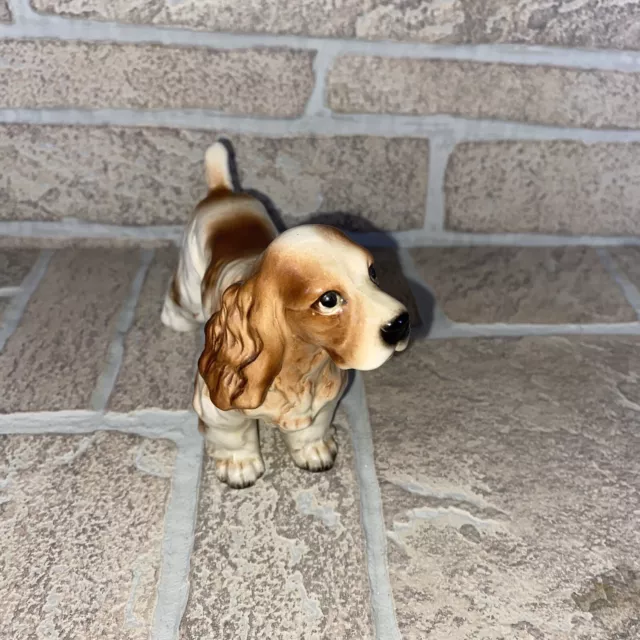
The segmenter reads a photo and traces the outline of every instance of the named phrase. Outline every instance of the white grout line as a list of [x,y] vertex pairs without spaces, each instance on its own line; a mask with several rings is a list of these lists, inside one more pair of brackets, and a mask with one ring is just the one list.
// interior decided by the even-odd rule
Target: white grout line
[[146,226],[132,226],[103,224],[71,219],[65,219],[58,221],[0,221],[0,236],[7,237],[64,239],[131,239],[141,241],[170,241],[176,243],[180,240],[184,225]]
[[455,142],[451,137],[439,136],[431,139],[429,146],[429,168],[428,173],[426,210],[424,224],[424,231],[428,233],[437,233],[443,231],[445,224],[445,174],[450,155],[455,146]]
[[[495,141],[499,140],[540,141],[571,140],[587,144],[640,142],[640,129],[595,129],[552,126],[510,121],[470,119],[446,115],[421,116],[417,115],[363,114],[341,115],[323,110],[297,119],[248,117],[196,109],[168,109],[146,110],[105,108],[92,110],[75,108],[10,109],[0,109],[0,122],[42,125],[68,125],[182,128],[225,132],[229,134],[240,134],[284,138],[305,135],[334,136],[365,135],[381,137],[407,137],[430,138],[441,134],[456,141]],[[319,105],[318,92],[313,99],[310,110]]]
[[88,410],[78,410],[30,412],[23,412],[8,414],[0,414],[0,435],[20,434],[39,435],[48,434],[81,434],[104,430],[111,430],[126,433],[133,433],[144,437],[169,439],[176,442],[192,433],[195,412],[187,411],[174,411],[154,409],[148,409],[125,414],[115,413],[105,413]]
[[396,246],[404,248],[471,246],[521,246],[542,247],[565,246],[636,246],[640,245],[640,236],[596,236],[580,235],[572,236],[529,233],[496,233],[492,234],[451,232],[447,231],[437,232],[430,232],[423,229],[372,233],[353,232],[349,234],[355,241],[373,247],[389,247]]
[[29,3],[29,0],[24,1],[22,0],[6,0],[11,16],[12,24],[18,24],[25,21],[25,11],[30,14],[34,13]]
[[[571,246],[575,245],[594,246],[640,246],[640,236],[570,236],[528,233],[499,233],[491,234],[446,232],[433,232],[422,229],[413,230],[384,232],[350,232],[349,235],[356,241],[371,247],[392,247],[413,248],[437,246],[484,246],[488,245],[521,246]],[[183,225],[147,226],[107,225],[77,220],[67,220],[45,222],[37,221],[0,221],[0,236],[21,238],[82,239],[94,239],[117,240],[128,239],[140,241],[170,241],[178,245],[183,231]]]
[[248,34],[204,31],[187,27],[120,23],[112,21],[86,20],[39,14],[32,10],[28,0],[10,0],[15,23],[0,26],[0,38],[36,38],[144,43],[157,43],[180,46],[199,46],[232,49],[256,47],[284,47],[321,50],[333,56],[344,54],[432,59],[453,59],[486,62],[540,65],[632,71],[640,71],[640,52],[599,49],[591,50],[544,46],[535,46],[511,44],[449,45],[383,40],[364,40],[296,35],[262,33]]
[[12,297],[21,291],[20,286],[8,286],[4,287],[0,287],[0,297]]
[[619,268],[616,262],[610,254],[605,248],[600,248],[596,250],[602,263],[611,276],[619,286],[628,302],[634,309],[639,319],[640,317],[640,293],[636,287],[629,279],[622,269]]
[[502,323],[480,324],[457,323],[449,321],[448,325],[434,325],[429,335],[430,339],[501,337],[554,336],[576,335],[588,336],[640,335],[640,322],[615,323],[571,324],[537,324],[533,323],[511,324]]
[[330,116],[330,110],[325,105],[325,94],[328,75],[333,61],[332,56],[326,54],[325,50],[319,50],[314,60],[313,67],[315,78],[315,82],[313,90],[306,107],[305,112],[305,116]]
[[46,272],[53,254],[52,250],[45,250],[40,253],[38,258],[28,274],[23,281],[21,285],[20,290],[11,300],[4,311],[0,328],[0,352],[4,349],[6,342],[17,328],[20,322],[32,295],[37,288],[42,278]]
[[180,624],[187,605],[190,583],[190,560],[195,538],[198,500],[203,456],[203,440],[197,429],[197,422],[194,415],[191,420],[191,431],[179,444],[171,486],[171,495],[167,506],[165,518],[162,563],[157,589],[157,596],[154,619],[150,636],[150,640],[178,640]]
[[361,517],[364,532],[375,634],[377,640],[401,640],[395,614],[387,562],[386,539],[381,495],[376,473],[371,428],[363,381],[360,373],[356,373],[351,388],[342,401],[350,427],[360,491]]
[[124,302],[116,322],[115,333],[109,347],[106,364],[97,381],[91,397],[91,405],[94,410],[99,411],[105,410],[113,389],[122,364],[124,352],[124,343],[126,336],[134,321],[136,308],[145,279],[155,253],[155,250],[141,250],[140,255],[140,264],[137,272],[131,284],[129,294]]

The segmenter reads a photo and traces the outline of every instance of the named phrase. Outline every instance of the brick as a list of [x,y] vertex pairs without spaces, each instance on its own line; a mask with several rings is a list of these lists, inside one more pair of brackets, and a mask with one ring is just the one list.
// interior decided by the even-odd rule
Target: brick
[[264,2],[260,0],[218,0],[204,3],[197,0],[185,0],[178,4],[169,0],[154,0],[150,2],[138,0],[32,0],[32,5],[37,11],[77,18],[91,18],[105,20],[115,20],[129,23],[184,26],[193,29],[245,33],[288,33],[319,36],[329,35],[346,37],[355,35],[355,21],[361,9],[361,3],[356,0],[347,0],[337,5],[309,0],[280,0],[269,5],[267,10]]
[[446,228],[458,231],[489,232],[526,232],[613,235],[640,235],[640,143],[599,143],[590,145],[574,141],[558,140],[554,141],[527,141],[471,142],[459,144],[451,155],[445,176]]
[[[68,217],[106,223],[131,224],[183,224],[195,205],[206,193],[204,177],[204,151],[222,132],[137,128],[0,125],[0,219],[54,220]],[[267,194],[282,211],[288,224],[306,221],[316,212],[341,212],[330,219],[354,227],[394,230],[422,227],[426,199],[428,164],[428,141],[409,138],[380,138],[359,136],[270,138],[245,135],[230,135],[235,145],[244,188],[256,188]]]
[[334,111],[350,113],[381,113],[423,115],[446,114],[469,118],[496,119],[561,126],[634,128],[640,126],[640,74],[587,69],[581,70],[535,65],[494,64],[447,60],[427,60],[357,56],[343,56],[338,59],[329,75],[328,104]]
[[[398,624],[403,638],[416,640],[430,636],[455,640],[474,638],[554,638],[590,638],[600,640],[638,636],[637,548],[640,543],[640,514],[636,489],[640,470],[640,439],[636,436],[640,342],[635,338],[533,338],[490,340],[442,340],[422,342],[365,377],[386,534],[389,573]],[[602,606],[603,599],[616,605]]]
[[[329,212],[335,214],[325,219],[330,223],[361,230],[373,230],[377,228],[388,230],[419,228],[423,226],[428,174],[428,141],[408,138],[381,138],[362,136],[308,137],[274,139],[238,138],[237,150],[242,175],[247,186],[255,187],[272,197],[278,207],[285,212],[285,219],[290,222],[309,221],[309,212]],[[350,215],[334,215],[343,212]]]
[[105,250],[62,251],[53,257],[48,269],[29,303],[19,326],[9,339],[0,355],[0,414],[21,411],[52,411],[90,408],[90,400],[99,376],[106,365],[108,349],[115,332],[117,318],[140,262],[138,251]]
[[375,4],[358,18],[356,32],[359,38],[410,40],[439,43],[465,44],[509,43],[588,48],[640,49],[640,34],[636,26],[640,17],[640,5],[634,0],[622,0],[613,6],[609,3],[591,0],[566,6],[552,5],[544,0],[522,0],[518,2],[505,2],[501,0],[489,0],[485,2],[468,2],[456,1],[441,3],[418,2],[409,4],[404,0],[377,0]]
[[466,3],[459,0],[448,2],[407,2],[403,0],[372,0],[365,4],[358,0],[348,0],[338,3],[290,0],[280,0],[269,5],[269,11],[265,13],[265,4],[259,0],[218,0],[206,3],[195,0],[188,0],[178,3],[171,0],[47,0],[30,0],[37,11],[73,17],[159,25],[174,25],[211,31],[288,33],[317,36],[356,37],[364,39],[411,40],[435,43],[514,43],[632,49],[640,49],[640,38],[636,26],[640,18],[640,8],[636,0],[621,0],[614,4],[590,0],[559,9],[542,0],[528,0],[506,3],[502,0]]
[[433,292],[440,307],[452,321],[471,323],[605,323],[635,321],[636,314],[604,267],[595,250],[587,247],[564,247],[546,248],[524,247],[457,247],[453,248],[423,248],[411,250],[411,255],[422,278]]
[[153,619],[162,554],[164,516],[176,451],[172,442],[161,440],[148,441],[136,436],[100,432],[84,436],[32,435],[4,435],[0,440],[0,476],[3,480],[0,525],[2,579],[0,583],[0,638],[102,638],[106,640],[144,640],[149,637]]
[[12,22],[12,14],[8,4],[7,0],[0,0],[0,23],[8,23]]
[[125,412],[144,408],[181,409],[191,409],[195,376],[195,366],[203,330],[184,333],[174,331],[162,324],[160,318],[165,293],[178,261],[178,251],[173,248],[159,250],[152,263],[138,301],[134,323],[125,340],[122,365],[109,404],[109,410]]
[[200,496],[195,544],[191,559],[190,594],[181,627],[182,640],[210,638],[268,638],[274,640],[290,640],[331,638],[368,640],[373,637],[370,615],[370,596],[362,530],[360,525],[358,484],[353,467],[353,454],[347,431],[340,429],[338,435],[340,450],[334,469],[326,473],[310,474],[295,467],[285,451],[277,430],[262,428],[260,436],[267,472],[252,489],[240,491],[229,489],[216,478],[212,461],[206,458]]
[[49,108],[66,107],[89,108],[189,109],[211,109],[227,113],[266,116],[293,117],[302,114],[314,84],[313,64],[314,52],[277,48],[269,49],[219,50],[151,45],[70,42],[38,40],[34,41],[0,41],[0,58],[4,61],[0,70],[0,84],[6,88],[0,95],[0,106],[4,108]]

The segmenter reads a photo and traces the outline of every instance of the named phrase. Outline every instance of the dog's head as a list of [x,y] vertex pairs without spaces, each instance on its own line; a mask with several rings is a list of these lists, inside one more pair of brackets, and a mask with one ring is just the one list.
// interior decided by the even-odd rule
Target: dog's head
[[325,349],[337,366],[344,369],[370,370],[378,367],[396,351],[403,350],[407,345],[410,327],[407,309],[399,302],[378,288],[373,256],[335,228],[319,225],[308,225],[288,230],[269,246],[260,269],[260,276],[275,284],[287,327],[297,338]]
[[206,346],[199,362],[199,370],[210,391],[212,400],[219,409],[253,409],[261,405],[271,384],[282,368],[285,356],[324,350],[339,368],[369,370],[379,367],[395,352],[403,350],[408,344],[410,326],[407,308],[377,287],[372,255],[335,228],[319,225],[306,225],[286,231],[272,242],[258,261],[251,277],[228,288],[223,295],[220,309],[206,325]]

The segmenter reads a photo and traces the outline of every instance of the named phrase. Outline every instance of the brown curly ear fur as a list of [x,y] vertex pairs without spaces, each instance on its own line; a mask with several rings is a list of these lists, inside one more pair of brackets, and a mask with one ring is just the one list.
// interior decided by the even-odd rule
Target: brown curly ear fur
[[283,347],[272,314],[270,321],[256,304],[253,283],[233,284],[223,293],[220,310],[213,315],[205,326],[205,347],[198,363],[198,369],[209,390],[211,400],[216,407],[224,411],[232,409],[255,409],[263,403],[268,389],[280,371],[282,364]]

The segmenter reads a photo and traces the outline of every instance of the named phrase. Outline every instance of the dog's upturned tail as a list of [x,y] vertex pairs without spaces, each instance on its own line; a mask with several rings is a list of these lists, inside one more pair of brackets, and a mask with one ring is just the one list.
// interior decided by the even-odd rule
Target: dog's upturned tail
[[205,154],[205,164],[207,184],[210,190],[226,189],[234,192],[234,186],[232,172],[232,161],[231,152],[227,144],[223,141],[218,141],[208,148]]

